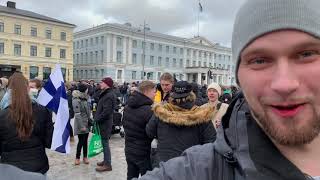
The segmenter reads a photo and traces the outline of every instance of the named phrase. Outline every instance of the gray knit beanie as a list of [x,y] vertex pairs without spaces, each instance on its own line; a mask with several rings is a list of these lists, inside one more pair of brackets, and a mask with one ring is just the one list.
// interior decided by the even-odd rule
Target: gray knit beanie
[[238,12],[235,20],[232,38],[232,48],[233,58],[236,63],[236,78],[239,85],[238,76],[238,71],[241,52],[253,41],[259,37],[268,33],[279,30],[290,29],[302,31],[310,34],[320,39],[320,0],[247,0],[242,6]]

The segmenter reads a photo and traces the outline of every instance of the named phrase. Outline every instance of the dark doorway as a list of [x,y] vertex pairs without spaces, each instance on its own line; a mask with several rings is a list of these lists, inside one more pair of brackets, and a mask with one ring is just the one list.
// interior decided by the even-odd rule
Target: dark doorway
[[9,78],[14,72],[19,71],[20,73],[21,69],[21,66],[9,65],[0,65],[0,77],[4,77],[5,76]]

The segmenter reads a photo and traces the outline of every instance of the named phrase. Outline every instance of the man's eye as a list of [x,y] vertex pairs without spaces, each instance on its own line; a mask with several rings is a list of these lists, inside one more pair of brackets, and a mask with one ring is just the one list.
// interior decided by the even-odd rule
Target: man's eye
[[254,59],[248,62],[250,63],[247,64],[257,64],[257,65],[266,63],[266,60],[261,58],[256,58],[258,59]]
[[315,51],[304,51],[300,53],[301,58],[311,57],[311,56],[315,55],[319,55],[319,53]]

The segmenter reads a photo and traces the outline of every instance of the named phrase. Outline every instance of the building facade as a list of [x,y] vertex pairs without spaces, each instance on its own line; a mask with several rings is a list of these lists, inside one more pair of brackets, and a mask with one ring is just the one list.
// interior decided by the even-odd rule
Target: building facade
[[153,32],[146,28],[141,29],[133,27],[130,23],[122,24],[110,24],[108,23],[74,33],[74,52],[73,56],[74,62],[74,80],[91,79],[98,81],[107,76],[112,77],[117,83],[140,81],[143,79],[148,79],[157,82],[163,72],[167,72],[172,73],[177,80],[186,80],[190,82],[196,82],[199,84],[208,84],[212,82],[216,82],[225,85],[235,84],[234,72],[234,65],[231,56],[231,49],[217,44],[213,44],[203,37],[199,37],[188,39]]
[[7,6],[0,6],[0,77],[5,76],[9,76],[16,71],[21,71],[27,79],[37,78],[46,80],[57,63],[61,64],[63,74],[66,80],[71,81],[73,80],[73,61],[72,56],[73,52],[73,48],[72,44],[73,40],[73,31],[75,25],[64,22],[48,17],[32,12],[19,9],[16,9],[14,2],[7,2]]

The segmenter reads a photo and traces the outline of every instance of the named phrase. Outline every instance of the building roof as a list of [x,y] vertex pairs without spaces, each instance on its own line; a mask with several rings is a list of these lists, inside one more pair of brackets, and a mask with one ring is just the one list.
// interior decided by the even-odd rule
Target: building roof
[[6,6],[1,6],[0,4],[0,13],[6,13],[14,15],[22,16],[32,18],[48,21],[49,21],[62,24],[76,27],[76,25],[62,21],[49,17],[39,14],[33,12],[20,9],[12,8],[10,8]]

